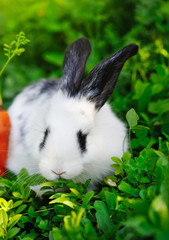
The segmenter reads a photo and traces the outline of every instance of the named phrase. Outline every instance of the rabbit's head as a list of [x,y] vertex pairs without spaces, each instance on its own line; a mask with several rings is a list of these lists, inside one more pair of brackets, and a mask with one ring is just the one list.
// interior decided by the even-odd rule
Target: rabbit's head
[[[44,125],[44,132],[39,142],[39,150],[40,158],[39,165],[41,174],[46,178],[50,180],[54,180],[60,177],[67,179],[78,179],[79,181],[85,179],[86,170],[86,166],[92,167],[91,159],[90,157],[91,151],[97,151],[99,138],[99,134],[96,132],[101,128],[100,121],[104,126],[106,117],[106,113],[101,115],[100,113],[103,109],[102,107],[111,95],[114,89],[121,70],[126,60],[137,53],[138,49],[138,45],[131,44],[101,62],[89,73],[87,77],[83,80],[83,76],[86,62],[91,50],[90,44],[87,38],[81,38],[72,43],[66,51],[63,66],[63,74],[60,83],[60,89],[51,97],[48,110],[46,114]],[[92,149],[92,144],[96,145]],[[98,121],[99,113],[100,116]],[[92,142],[94,138],[94,143]]]

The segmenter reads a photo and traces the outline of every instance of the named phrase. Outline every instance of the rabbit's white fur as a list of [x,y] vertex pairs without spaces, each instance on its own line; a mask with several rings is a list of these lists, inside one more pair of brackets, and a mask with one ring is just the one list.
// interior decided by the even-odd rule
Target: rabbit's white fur
[[[59,91],[51,97],[48,102],[42,95],[34,104],[28,105],[25,109],[25,93],[21,93],[17,98],[9,110],[12,126],[12,130],[10,140],[9,154],[7,168],[17,174],[22,168],[26,168],[30,174],[36,173],[40,173],[49,180],[54,180],[58,177],[51,171],[60,172],[67,172],[61,177],[68,179],[72,179],[76,182],[85,182],[88,178],[92,179],[91,184],[93,186],[107,176],[113,173],[113,168],[109,166],[113,163],[111,159],[112,156],[121,157],[123,152],[123,141],[126,134],[126,130],[124,125],[115,115],[111,110],[109,105],[105,104],[99,111],[96,111],[94,104],[88,101],[84,98],[71,98]],[[85,133],[90,133],[87,138],[87,153],[81,154],[78,144],[76,133],[80,130]],[[19,126],[18,118],[22,113],[29,124],[25,126],[27,134],[26,138],[24,139],[25,143],[19,144],[20,135],[18,130]],[[39,153],[39,144],[43,137],[44,131],[48,125],[50,128],[50,136],[43,151]],[[124,150],[127,150],[127,144],[125,144]]]
[[[126,135],[126,129],[124,125],[115,115],[111,110],[110,106],[106,102],[112,93],[123,65],[127,59],[136,54],[138,49],[137,45],[131,44],[101,62],[92,70],[83,82],[82,78],[86,62],[91,50],[90,42],[85,38],[81,38],[76,41],[67,49],[63,64],[63,74],[61,80],[55,79],[48,80],[44,79],[27,87],[22,93],[18,95],[9,110],[9,114],[11,119],[11,132],[7,168],[17,174],[22,168],[26,168],[30,174],[39,173],[49,180],[55,180],[60,177],[84,183],[87,179],[91,178],[90,188],[94,188],[105,177],[112,174],[114,170],[110,165],[113,163],[111,159],[112,156],[121,157],[123,153],[123,142]],[[124,147],[124,151],[128,150],[126,141]]]

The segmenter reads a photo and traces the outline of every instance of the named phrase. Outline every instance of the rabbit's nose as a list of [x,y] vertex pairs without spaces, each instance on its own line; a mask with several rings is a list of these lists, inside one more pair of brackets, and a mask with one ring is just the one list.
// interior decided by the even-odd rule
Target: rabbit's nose
[[52,170],[52,172],[58,176],[59,176],[60,179],[62,177],[60,176],[67,172],[63,171],[64,172],[56,172]]

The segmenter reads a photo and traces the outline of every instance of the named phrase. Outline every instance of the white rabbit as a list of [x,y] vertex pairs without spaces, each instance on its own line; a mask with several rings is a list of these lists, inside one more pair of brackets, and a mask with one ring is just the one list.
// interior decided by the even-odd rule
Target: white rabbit
[[[43,79],[27,87],[18,95],[9,109],[9,113],[11,120],[11,130],[9,151],[7,164],[7,168],[17,175],[22,168],[26,168],[30,174],[39,173],[48,180],[55,180],[60,177],[64,179],[71,179],[75,182],[80,182],[84,183],[87,179],[91,178],[90,188],[95,188],[97,184],[107,176],[113,174],[113,168],[109,166],[113,163],[111,159],[112,156],[121,157],[123,152],[123,141],[126,134],[126,130],[125,125],[115,116],[110,107],[106,102],[111,95],[114,89],[121,70],[126,60],[137,53],[139,47],[134,44],[130,44],[110,57],[99,63],[82,82],[86,62],[91,50],[90,44],[87,38],[80,38],[71,44],[65,54],[63,66],[63,74],[61,79]],[[124,150],[127,151],[127,143],[125,143]]]

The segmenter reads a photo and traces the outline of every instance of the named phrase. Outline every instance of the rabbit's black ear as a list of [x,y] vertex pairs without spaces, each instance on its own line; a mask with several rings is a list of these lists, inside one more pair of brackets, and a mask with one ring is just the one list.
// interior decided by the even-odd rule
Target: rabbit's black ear
[[71,44],[68,48],[65,53],[63,65],[62,84],[61,88],[62,90],[67,92],[69,96],[73,96],[77,94],[80,88],[81,83],[84,72],[87,59],[91,51],[91,46],[89,40],[84,37],[77,40]]
[[82,84],[80,91],[81,95],[86,97],[91,101],[95,103],[96,109],[100,109],[105,103],[111,95],[115,87],[118,77],[123,66],[126,60],[136,54],[138,50],[138,46],[135,44],[130,44],[114,54],[110,57],[106,59],[101,62],[91,71]]

